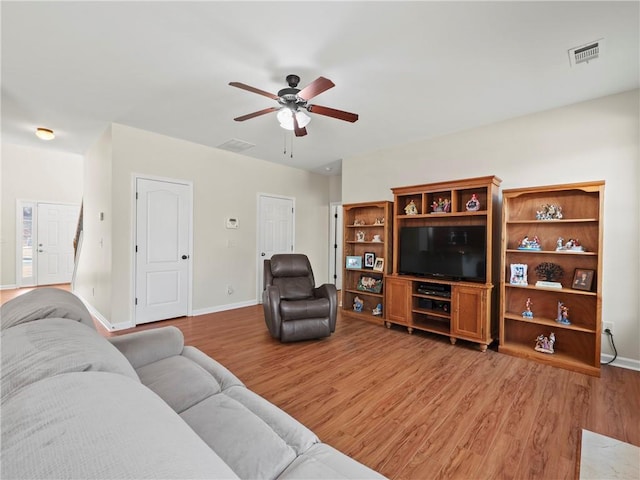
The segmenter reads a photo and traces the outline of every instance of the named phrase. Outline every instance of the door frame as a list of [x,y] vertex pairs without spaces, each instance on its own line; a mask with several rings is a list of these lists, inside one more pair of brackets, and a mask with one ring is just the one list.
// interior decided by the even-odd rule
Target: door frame
[[193,309],[192,301],[193,299],[193,259],[194,255],[193,242],[193,232],[194,228],[193,219],[193,181],[145,174],[131,173],[131,196],[130,253],[131,287],[130,296],[130,316],[133,326],[137,325],[135,300],[136,296],[137,284],[136,244],[137,224],[137,205],[136,192],[138,179],[185,185],[189,188],[189,197],[190,209],[188,214],[189,226],[188,244],[189,250],[189,257],[187,261],[187,283],[188,287],[187,300],[187,316],[191,316]]
[[291,219],[292,235],[291,239],[292,245],[292,252],[295,252],[295,212],[296,206],[295,197],[292,197],[283,195],[258,192],[256,198],[256,247],[255,251],[256,259],[256,266],[255,270],[256,274],[256,294],[257,304],[262,304],[262,275],[259,274],[263,271],[261,265],[264,261],[261,256],[261,244],[262,232],[261,227],[262,221],[260,205],[262,198],[267,197],[291,201],[293,210],[291,214]]
[[[342,286],[342,270],[344,254],[343,253],[343,213],[342,202],[330,202],[329,213],[329,230],[330,234],[329,243],[329,248],[328,283],[334,283],[339,290]],[[337,278],[333,278],[332,271],[335,276]]]
[[65,206],[76,206],[81,207],[79,203],[54,201],[22,199],[18,198],[16,201],[16,207],[15,256],[15,283],[17,288],[25,287],[38,286],[37,263],[37,256],[32,251],[32,282],[25,283],[22,274],[22,238],[23,218],[22,213],[24,207],[32,206],[32,248],[36,247],[38,243],[38,214],[37,212],[39,204],[51,204]]

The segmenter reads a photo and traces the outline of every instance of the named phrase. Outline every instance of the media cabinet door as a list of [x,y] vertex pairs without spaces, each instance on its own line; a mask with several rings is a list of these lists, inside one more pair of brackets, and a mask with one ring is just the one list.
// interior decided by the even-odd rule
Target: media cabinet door
[[[386,307],[386,321],[407,326],[410,326],[411,310],[411,281],[406,279],[391,276],[387,276],[385,280]],[[387,323],[388,328],[391,325]]]
[[[451,331],[453,337],[475,341],[484,341],[489,315],[487,299],[487,288],[479,288],[454,284],[452,287],[452,322]],[[484,352],[486,349],[487,345],[480,346]]]

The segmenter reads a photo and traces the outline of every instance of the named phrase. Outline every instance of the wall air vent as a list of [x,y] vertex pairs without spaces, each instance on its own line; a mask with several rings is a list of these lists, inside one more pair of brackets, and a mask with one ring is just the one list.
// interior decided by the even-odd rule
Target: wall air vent
[[602,56],[604,52],[604,39],[600,39],[571,49],[569,51],[570,66],[574,66],[581,63],[587,63]]
[[231,139],[217,146],[217,148],[229,151],[236,153],[240,153],[252,148],[256,145],[248,142],[236,139]]

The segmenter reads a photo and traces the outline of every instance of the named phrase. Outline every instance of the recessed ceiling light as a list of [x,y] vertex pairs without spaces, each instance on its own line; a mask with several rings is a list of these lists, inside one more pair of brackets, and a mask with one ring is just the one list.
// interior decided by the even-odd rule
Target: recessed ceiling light
[[36,129],[36,133],[35,133],[37,137],[43,140],[51,140],[55,138],[55,134],[54,134],[53,130],[41,127],[40,127]]

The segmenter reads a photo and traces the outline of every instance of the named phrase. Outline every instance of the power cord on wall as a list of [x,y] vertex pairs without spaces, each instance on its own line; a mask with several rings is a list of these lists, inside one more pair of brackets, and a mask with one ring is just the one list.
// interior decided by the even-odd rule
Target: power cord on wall
[[610,361],[606,362],[601,362],[601,365],[608,365],[615,361],[617,357],[617,350],[613,339],[613,335],[610,329],[608,328],[604,330],[604,332],[607,336],[609,339],[612,348],[614,352],[614,356],[613,357]]

